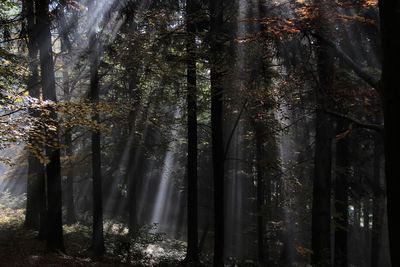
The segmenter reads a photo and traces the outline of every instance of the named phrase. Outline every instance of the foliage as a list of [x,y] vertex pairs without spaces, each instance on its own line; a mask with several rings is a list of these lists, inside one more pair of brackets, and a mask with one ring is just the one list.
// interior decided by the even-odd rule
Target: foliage
[[[13,198],[10,202],[10,198],[9,193],[5,192],[7,193],[2,193],[0,197],[0,227],[5,227],[6,225],[10,227],[17,228],[18,228],[23,221],[24,219],[24,210],[22,209],[17,209],[16,207],[20,205],[19,203],[15,204],[16,200],[14,199]],[[9,204],[11,204],[10,208]]]
[[109,248],[110,253],[119,257],[122,261],[131,262],[135,265],[142,266],[151,266],[161,262],[176,261],[183,258],[185,249],[185,245],[181,241],[168,239],[165,238],[165,234],[157,232],[157,224],[137,226],[136,231],[132,234],[128,234],[126,227],[122,224],[116,224],[114,223],[108,227],[109,230],[106,236],[108,240]]

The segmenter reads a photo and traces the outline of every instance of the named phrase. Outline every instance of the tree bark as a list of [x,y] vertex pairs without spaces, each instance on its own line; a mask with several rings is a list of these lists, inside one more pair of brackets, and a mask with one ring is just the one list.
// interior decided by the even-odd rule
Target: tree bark
[[397,214],[400,207],[399,201],[400,189],[400,177],[398,169],[400,161],[399,157],[400,145],[400,127],[398,127],[398,120],[400,97],[400,90],[398,80],[400,65],[400,54],[399,50],[400,44],[399,32],[400,26],[400,0],[379,0],[381,34],[382,52],[383,53],[382,62],[381,93],[382,91],[383,101],[385,132],[384,136],[385,150],[385,171],[387,191],[387,209],[391,260],[392,266],[400,266],[400,258],[397,252],[397,243],[400,238],[400,229],[398,226]]
[[[40,223],[40,215],[39,190],[39,183],[40,175],[44,175],[44,168],[43,166],[33,152],[28,151],[28,166],[27,189],[26,212],[24,226],[33,229],[39,229]],[[29,72],[27,87],[30,96],[39,100],[40,95],[38,65],[38,49],[36,41],[36,30],[34,8],[34,2],[25,0],[23,3],[23,8],[26,18],[26,28],[28,43],[27,42],[29,63],[28,64]],[[39,115],[34,109],[29,110],[30,116],[35,117]],[[30,140],[31,144],[36,145],[34,135]]]
[[130,164],[127,171],[128,189],[128,196],[129,226],[129,233],[132,237],[137,234],[138,226],[139,225],[137,210],[138,212],[137,199],[138,189],[140,188],[145,169],[145,158],[144,156],[145,152],[142,143],[147,142],[144,140],[140,141],[135,139],[135,131],[141,131],[140,127],[145,124],[147,117],[143,116],[138,122],[136,119],[136,111],[139,107],[141,99],[141,93],[137,86],[137,69],[130,69],[129,93],[134,93],[133,97],[134,101],[134,110],[130,116],[131,130],[128,137],[130,141],[128,141],[131,147],[129,149],[129,157],[128,164]]
[[[312,264],[326,266],[331,266],[331,174],[332,140],[332,122],[330,116],[323,111],[329,104],[329,96],[332,92],[334,76],[334,63],[331,48],[324,43],[324,41],[317,38],[317,49],[316,53],[317,57],[318,79],[316,121],[316,127],[314,165],[313,201],[312,214]],[[324,34],[329,34],[329,23],[323,22],[328,16],[328,4],[326,0],[318,0],[317,3],[319,7],[319,17],[321,21],[320,31]]]
[[197,140],[197,94],[196,49],[196,18],[195,14],[198,7],[196,4],[196,0],[187,0],[186,5],[186,17],[187,37],[186,41],[187,65],[187,136],[188,143],[187,172],[187,184],[188,188],[187,193],[187,243],[188,241],[186,260],[188,262],[199,262],[198,233],[198,192],[197,159],[198,155]]
[[265,195],[264,174],[266,171],[264,167],[265,157],[264,144],[262,136],[263,136],[263,131],[260,129],[261,125],[255,125],[256,143],[256,157],[257,189],[256,195],[257,197],[257,204],[256,202],[257,210],[257,238],[258,260],[260,265],[263,266],[268,262],[269,258],[268,248],[266,247],[264,242],[266,234],[266,221],[264,220],[265,208],[266,208],[265,201]]
[[69,160],[69,164],[67,167],[67,174],[66,195],[66,224],[70,224],[69,225],[73,224],[77,222],[75,210],[74,197],[74,177],[73,166],[71,162],[72,161],[71,159],[73,155],[72,148],[72,137],[71,130],[67,130],[65,134],[66,155],[67,156]]
[[224,88],[223,83],[224,75],[223,68],[224,70],[223,57],[224,52],[223,33],[223,0],[214,0],[209,2],[210,8],[210,65],[211,87],[211,118],[212,140],[212,156],[213,166],[214,188],[214,267],[222,267],[224,264],[224,190],[224,154],[223,131],[223,92]]
[[384,209],[384,205],[383,207],[385,201],[383,193],[383,187],[381,181],[381,166],[382,150],[381,146],[382,146],[381,136],[376,136],[374,144],[373,181],[373,216],[371,244],[371,267],[380,267],[380,260],[382,240],[383,223]]
[[[50,106],[50,116],[53,121],[53,128],[56,130],[48,129],[48,138],[54,145],[46,147],[46,152],[49,162],[46,166],[47,182],[47,202],[48,206],[47,215],[47,247],[51,250],[59,250],[64,251],[62,223],[61,168],[58,130],[57,115],[53,107]],[[40,53],[41,79],[43,94],[43,99],[57,103],[56,92],[54,65],[52,50],[51,30],[51,23],[49,15],[49,0],[38,0],[34,2],[37,15],[37,24],[38,30],[37,41]]]
[[[71,159],[73,155],[72,140],[72,129],[67,129],[64,137],[66,148],[65,152],[68,159],[67,173],[66,194],[66,224],[70,225],[76,223],[76,217],[74,201],[74,176],[72,160]],[[62,72],[63,84],[64,97],[66,102],[69,102],[71,97],[70,79],[69,74],[68,58],[67,54],[71,52],[71,44],[68,37],[66,18],[63,12],[60,19],[61,25],[61,29],[60,33],[61,37],[61,49],[63,53],[63,68]]]
[[[93,225],[92,248],[95,257],[101,257],[105,250],[104,244],[103,221],[103,207],[101,167],[101,137],[100,130],[97,129],[92,131],[91,141],[92,145],[92,159],[93,199]],[[89,97],[93,106],[93,110],[92,119],[95,123],[99,123],[99,114],[96,107],[99,102],[99,83],[100,79],[99,74],[99,68],[100,62],[98,52],[98,41],[95,34],[91,34],[89,47],[90,49],[90,88]],[[95,2],[91,2],[92,6]]]
[[[334,260],[334,267],[348,267],[347,252],[348,243],[347,245],[348,220],[348,178],[349,170],[348,172],[349,150],[349,137],[346,136],[336,141],[336,169],[335,186],[334,190],[335,194],[335,235]],[[340,134],[348,130],[349,124],[343,119],[339,119],[337,122],[337,134]]]

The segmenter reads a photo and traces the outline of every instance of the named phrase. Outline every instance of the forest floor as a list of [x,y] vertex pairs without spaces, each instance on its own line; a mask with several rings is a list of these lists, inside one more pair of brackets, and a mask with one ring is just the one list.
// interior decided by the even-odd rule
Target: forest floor
[[[90,245],[90,238],[91,232],[89,227],[81,225],[64,226],[64,240],[67,254],[61,253],[49,253],[46,249],[45,241],[41,241],[36,238],[38,232],[28,230],[23,227],[24,213],[24,209],[11,209],[0,205],[0,266],[8,267],[15,266],[39,266],[43,267],[74,266],[83,266],[87,267],[94,266],[128,266],[125,262],[127,257],[126,250],[122,241],[120,242],[114,237],[113,241],[114,247],[110,248],[110,244],[106,244],[107,248],[107,255],[100,261],[93,261],[90,257],[90,252],[88,248]],[[172,256],[176,260],[156,260],[157,257],[144,253],[139,255],[132,252],[129,256],[131,264],[129,266],[176,266],[182,256],[178,253]],[[162,248],[154,246],[150,246],[146,248],[152,252],[158,250],[165,254]]]

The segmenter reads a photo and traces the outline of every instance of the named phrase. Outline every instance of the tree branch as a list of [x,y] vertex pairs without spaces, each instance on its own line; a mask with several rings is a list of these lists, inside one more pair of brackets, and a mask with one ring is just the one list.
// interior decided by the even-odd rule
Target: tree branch
[[359,65],[343,50],[333,41],[325,38],[315,33],[311,34],[328,45],[335,51],[336,55],[346,63],[360,78],[373,88],[379,93],[380,93],[380,80],[372,75],[366,71]]
[[384,125],[375,124],[364,122],[360,120],[347,115],[343,114],[328,110],[324,110],[325,113],[333,116],[339,118],[347,120],[352,123],[353,123],[360,128],[363,128],[373,130],[378,132],[381,133],[384,131]]
[[230,145],[232,141],[234,134],[235,131],[239,123],[241,117],[245,108],[246,108],[248,101],[247,99],[243,104],[243,105],[238,115],[234,125],[230,133],[230,135],[227,142],[224,153],[224,161],[226,160],[229,150]]

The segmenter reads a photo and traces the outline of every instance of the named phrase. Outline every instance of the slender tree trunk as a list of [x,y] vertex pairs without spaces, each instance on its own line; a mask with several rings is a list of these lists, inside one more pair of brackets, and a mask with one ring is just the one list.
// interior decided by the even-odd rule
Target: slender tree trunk
[[355,231],[355,235],[358,240],[360,236],[360,219],[361,207],[360,202],[361,204],[361,199],[358,197],[356,197],[355,202],[354,209],[354,213]]
[[[27,199],[26,218],[25,225],[28,227],[34,227],[39,229],[38,238],[42,240],[46,238],[46,230],[47,212],[45,183],[46,175],[44,166],[36,156],[29,152],[28,159],[28,178]],[[32,1],[24,1],[27,21],[28,46],[29,68],[30,74],[27,87],[30,96],[37,99],[40,99],[40,92],[39,73],[38,69],[39,61],[38,54],[39,52],[37,40],[37,26],[35,21],[34,2]],[[30,115],[34,117],[40,117],[40,112],[36,110],[30,110]],[[37,137],[36,136],[30,140],[35,146],[40,146],[40,144],[36,143]],[[40,147],[35,148],[39,150],[43,153],[43,149]],[[34,126],[39,128],[39,125]]]
[[[64,251],[62,223],[62,207],[61,184],[61,170],[60,153],[58,131],[57,115],[53,107],[49,107],[54,130],[48,130],[48,134],[49,141],[56,145],[47,146],[46,151],[49,162],[46,166],[47,182],[47,200],[48,204],[47,221],[47,247],[51,250],[59,250]],[[41,79],[43,94],[43,99],[55,102],[57,102],[55,81],[54,64],[52,51],[51,28],[51,23],[49,15],[49,0],[38,0],[34,2],[37,15],[37,24],[38,30],[37,41],[40,53]]]
[[382,239],[384,208],[383,186],[382,187],[381,178],[381,148],[382,144],[380,136],[375,137],[374,152],[374,159],[373,166],[374,164],[373,177],[373,218],[371,244],[371,267],[380,267],[380,260]]
[[188,188],[187,193],[187,251],[186,262],[199,262],[198,233],[198,194],[197,159],[198,155],[197,142],[197,105],[196,52],[196,19],[195,15],[197,6],[196,4],[196,0],[187,0],[186,5],[186,13],[187,41],[186,45],[187,57],[187,114],[188,112],[187,123],[188,154],[187,163],[187,184]]
[[[370,250],[371,248],[371,234],[370,227],[371,219],[370,221],[371,205],[370,196],[368,193],[367,195],[364,199],[363,206],[363,225],[364,223],[363,231],[363,252],[367,255],[371,255],[372,251]],[[370,261],[371,257],[364,257],[363,260],[364,266],[370,266],[371,262]]]
[[[132,138],[130,142],[131,146],[129,149],[129,153],[130,157],[128,163],[130,165],[127,172],[128,174],[128,199],[129,221],[129,233],[132,237],[137,234],[138,227],[137,204],[137,200],[138,188],[140,188],[141,178],[143,177],[144,167],[144,150],[142,146],[139,141],[134,140],[135,136],[135,130],[137,131],[139,126],[143,125],[147,117],[145,116],[137,122],[136,119],[136,113],[135,111],[130,115],[131,129],[130,136],[127,138]],[[137,110],[141,100],[141,94],[137,87],[137,69],[135,68],[130,70],[129,79],[129,92],[134,94],[133,98],[134,102],[134,110]]]
[[400,144],[400,127],[398,127],[398,120],[400,97],[400,91],[398,79],[400,64],[400,53],[399,49],[400,45],[399,31],[400,27],[400,0],[379,0],[381,31],[382,53],[383,52],[382,63],[381,91],[383,98],[385,135],[385,171],[387,191],[387,210],[388,218],[389,238],[392,266],[400,266],[400,257],[396,249],[398,241],[400,238],[400,230],[397,217],[400,206],[399,202],[400,190],[400,177],[398,167],[400,162],[399,158]]
[[[336,213],[335,224],[335,236],[334,259],[334,267],[348,267],[347,252],[348,214],[348,178],[349,170],[348,172],[349,150],[349,137],[345,136],[337,141],[336,148],[336,164],[335,191],[335,209]],[[338,120],[337,125],[337,133],[340,134],[348,130],[349,124],[343,120]]]
[[331,251],[330,237],[331,219],[331,140],[330,129],[331,123],[330,118],[320,110],[318,110],[316,118],[317,124],[315,152],[315,163],[313,193],[312,224],[312,248],[313,252],[312,261],[315,264],[321,264],[330,265]]
[[[313,198],[312,219],[312,263],[316,265],[331,266],[331,172],[332,142],[332,125],[331,118],[323,110],[328,107],[328,102],[329,95],[332,91],[334,75],[334,63],[331,49],[321,40],[317,40],[317,52],[318,84],[317,99],[316,124],[314,171]],[[319,15],[321,22],[328,17],[324,5],[328,5],[327,0],[318,0],[317,2],[320,8]],[[329,33],[326,23],[321,23],[321,32],[325,34]]]
[[[92,147],[92,168],[93,190],[93,227],[92,248],[95,257],[101,257],[105,250],[104,244],[103,221],[103,207],[101,167],[101,137],[100,130],[93,130],[91,139]],[[92,120],[97,124],[99,120],[99,114],[96,106],[99,102],[99,68],[100,62],[98,52],[98,41],[94,33],[91,37],[89,46],[90,48],[90,99],[93,105],[93,111]],[[92,2],[93,5],[96,2]]]
[[39,183],[38,185],[39,179],[39,175],[41,175],[41,169],[42,165],[36,156],[29,152],[28,159],[28,172],[27,189],[26,210],[24,226],[29,229],[39,229],[40,225],[40,208],[38,199],[39,187],[38,189]]
[[67,174],[66,195],[67,196],[66,203],[66,224],[70,225],[76,223],[77,220],[76,217],[74,199],[74,177],[73,166],[71,162],[72,161],[71,159],[73,155],[72,150],[72,137],[71,130],[67,130],[65,134],[66,155],[69,159],[69,163],[67,167]]
[[[128,162],[129,166],[127,171],[128,177],[127,176],[128,182],[128,201],[129,223],[128,221],[129,229],[129,233],[133,238],[137,233],[138,227],[137,204],[137,198],[138,188],[140,188],[140,179],[144,174],[144,166],[143,157],[144,153],[143,148],[140,144],[139,146],[137,141],[136,145],[138,146],[136,149],[134,149],[135,144],[133,143],[130,149],[130,158]],[[131,134],[135,134],[133,130]]]
[[137,233],[137,224],[138,226],[137,217],[136,191],[137,185],[137,181],[135,178],[138,176],[139,172],[137,168],[139,164],[137,164],[136,159],[137,161],[137,156],[132,148],[130,148],[130,154],[131,156],[129,161],[128,162],[129,166],[127,172],[128,178],[127,176],[128,182],[128,210],[129,216],[128,221],[129,231],[129,235],[133,238]]
[[210,8],[210,40],[211,44],[210,59],[211,81],[211,117],[212,139],[212,154],[213,166],[214,188],[214,267],[220,267],[224,265],[224,154],[223,131],[223,84],[224,74],[223,70],[224,66],[223,61],[224,48],[223,39],[223,0],[214,0],[209,2]]
[[[30,96],[38,99],[40,95],[38,71],[38,50],[36,41],[35,24],[35,18],[33,2],[31,1],[24,0],[23,5],[23,9],[27,19],[26,28],[28,43],[27,45],[28,49],[28,55],[29,61],[28,65],[29,69],[29,76],[27,86],[28,91]],[[40,220],[40,214],[38,196],[38,181],[40,173],[40,167],[42,165],[37,157],[32,152],[28,152],[28,168],[27,191],[26,212],[24,226],[28,228],[37,229],[39,228]],[[34,117],[37,115],[35,110],[30,110],[30,115]],[[29,141],[34,145],[39,145],[35,143],[35,137],[33,136]]]
[[255,132],[256,136],[256,162],[257,184],[257,190],[256,194],[257,198],[257,231],[258,253],[258,260],[260,265],[263,266],[267,263],[269,258],[268,249],[264,243],[264,238],[266,235],[265,228],[266,230],[266,223],[264,219],[265,209],[265,194],[264,177],[265,169],[263,165],[265,160],[265,155],[263,137],[262,139],[263,131],[259,128],[262,126],[256,126]]
[[48,208],[47,207],[47,200],[46,187],[47,189],[46,182],[46,170],[44,166],[42,164],[38,178],[38,199],[40,223],[39,228],[38,239],[41,240],[45,240],[47,237],[48,233],[47,226],[48,222],[47,213]]
[[[67,173],[66,196],[66,224],[70,225],[76,223],[76,217],[74,201],[74,176],[72,160],[73,153],[72,142],[72,129],[67,129],[65,133],[64,141],[65,141],[66,148],[65,152],[68,159]],[[70,53],[71,45],[68,36],[66,19],[64,14],[61,14],[61,30],[60,34],[61,36],[61,49],[63,53],[63,68],[62,72],[64,97],[66,102],[70,102],[70,80],[69,73],[68,58],[67,54]]]

